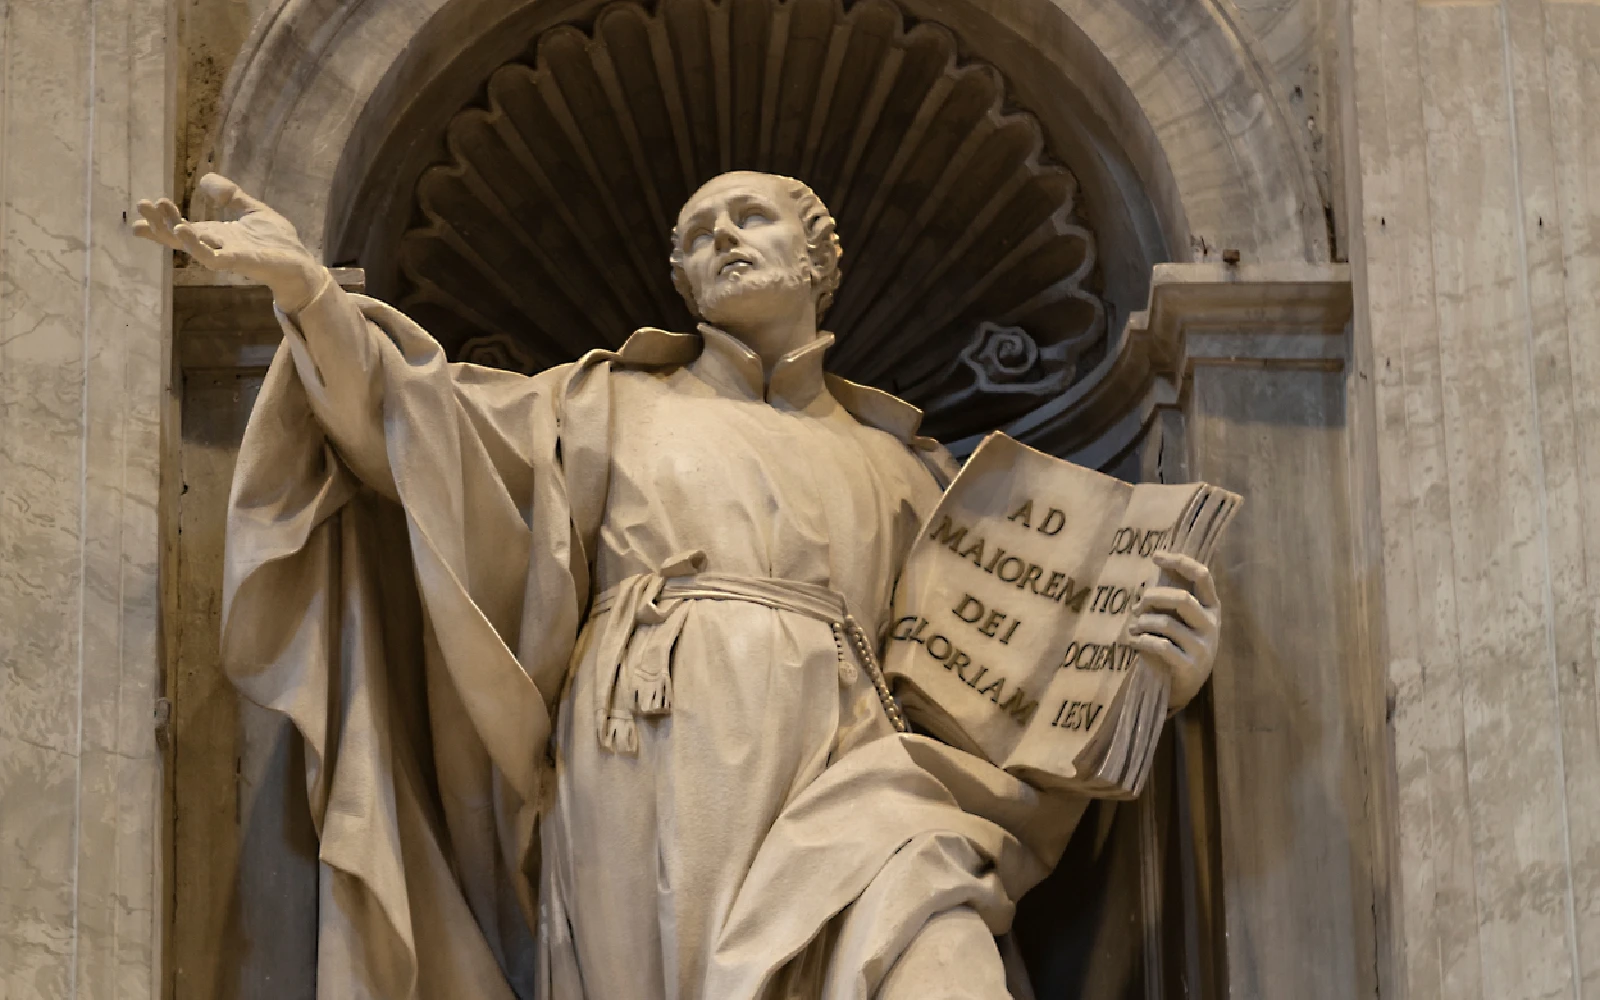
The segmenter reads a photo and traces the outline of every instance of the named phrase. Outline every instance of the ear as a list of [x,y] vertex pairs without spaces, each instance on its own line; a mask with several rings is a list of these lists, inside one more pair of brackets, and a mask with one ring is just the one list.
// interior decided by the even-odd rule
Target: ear
[[806,278],[808,284],[814,289],[817,285],[820,277],[819,272],[811,256],[808,247],[808,252],[803,257],[799,268]]
[[674,261],[671,266],[673,285],[688,309],[691,316],[698,321],[705,319],[701,314],[695,298],[695,294],[686,272],[680,262]]

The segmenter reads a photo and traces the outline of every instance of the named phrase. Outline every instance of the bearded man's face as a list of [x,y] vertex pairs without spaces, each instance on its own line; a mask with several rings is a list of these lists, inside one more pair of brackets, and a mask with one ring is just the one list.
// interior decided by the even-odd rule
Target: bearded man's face
[[738,171],[715,178],[695,193],[681,210],[677,229],[682,265],[701,316],[717,326],[736,328],[744,324],[764,322],[805,306],[811,294],[812,271],[804,221],[783,177]]

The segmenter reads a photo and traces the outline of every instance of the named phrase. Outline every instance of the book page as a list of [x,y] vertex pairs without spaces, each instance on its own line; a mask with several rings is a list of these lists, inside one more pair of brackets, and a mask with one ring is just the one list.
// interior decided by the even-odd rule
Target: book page
[[[1195,484],[1179,485],[1144,484],[1130,488],[1131,494],[1115,525],[1097,535],[1096,541],[1103,549],[1104,562],[1066,643],[1061,648],[1055,669],[1031,724],[1005,763],[1008,769],[1026,769],[1036,783],[1065,783],[1092,776],[1101,762],[1086,752],[1103,726],[1115,725],[1111,709],[1139,654],[1124,642],[1127,622],[1145,587],[1154,582],[1160,573],[1151,556],[1172,547],[1179,522],[1200,487]],[[1130,748],[1131,727],[1124,727],[1123,739],[1115,744],[1113,756],[1124,757]],[[1099,743],[1101,759],[1111,747],[1107,741]]]
[[1093,585],[1108,557],[1107,542],[1121,522],[1134,486],[1030,449],[1001,433],[986,438],[953,482],[909,554],[895,596],[893,618],[884,656],[885,675],[896,681],[906,708],[940,738],[1001,764],[1037,717],[1042,698],[1095,594]]
[[1038,452],[998,432],[987,437],[963,468],[914,542],[898,583],[885,644],[884,672],[913,721],[947,743],[984,757],[1039,787],[1070,787],[1087,794],[1122,797],[1137,793],[1166,713],[1168,680],[1125,642],[1127,625],[1144,589],[1161,576],[1152,556],[1166,549],[1204,556],[1238,505],[1238,496],[1205,484],[1129,484]]

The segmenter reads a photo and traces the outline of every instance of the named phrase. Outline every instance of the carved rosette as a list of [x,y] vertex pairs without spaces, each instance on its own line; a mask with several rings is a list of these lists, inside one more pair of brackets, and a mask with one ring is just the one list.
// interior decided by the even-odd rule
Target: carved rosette
[[432,330],[457,358],[531,371],[618,343],[639,325],[687,328],[691,320],[669,281],[668,236],[678,208],[700,183],[727,169],[758,169],[797,176],[811,185],[835,214],[845,253],[843,285],[824,323],[839,336],[828,367],[848,378],[881,386],[925,407],[928,431],[950,441],[1022,418],[1067,390],[1106,353],[1106,310],[1096,291],[1096,243],[1079,210],[1075,178],[1051,159],[1038,120],[1008,103],[1003,77],[991,65],[960,59],[952,33],[935,23],[912,23],[888,0],[863,0],[846,9],[836,0],[664,0],[652,8],[628,1],[604,8],[590,23],[557,27],[538,36],[527,59],[499,67],[447,127],[448,161],[425,170],[414,192],[414,225],[401,240],[402,306]]

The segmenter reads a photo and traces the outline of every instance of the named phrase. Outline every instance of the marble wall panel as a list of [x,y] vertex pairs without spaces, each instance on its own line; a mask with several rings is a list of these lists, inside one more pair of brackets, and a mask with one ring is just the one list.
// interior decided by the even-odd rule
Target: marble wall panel
[[1357,353],[1371,373],[1378,517],[1382,538],[1386,660],[1392,688],[1399,825],[1394,837],[1403,887],[1392,905],[1402,941],[1396,979],[1405,996],[1422,1000],[1582,996],[1596,988],[1600,746],[1595,701],[1598,533],[1590,515],[1596,493],[1597,376],[1595,335],[1596,191],[1587,145],[1594,142],[1600,7],[1592,3],[1353,0],[1348,11],[1344,110],[1358,310]]
[[159,766],[153,724],[160,673],[157,506],[169,256],[133,238],[130,218],[136,196],[167,190],[171,164],[167,0],[37,0],[0,5],[0,639],[0,997],[145,997],[153,994],[159,915],[156,897]]
[[1532,383],[1527,261],[1518,254],[1520,215],[1514,126],[1502,40],[1505,12],[1498,6],[1425,4],[1418,7],[1418,42],[1441,353],[1439,367],[1451,567],[1455,582],[1460,700],[1474,872],[1475,911],[1485,996],[1554,996],[1569,986],[1566,857],[1560,717],[1548,631],[1551,598],[1537,406]]
[[1212,685],[1228,993],[1232,997],[1338,1000],[1380,996],[1374,970],[1374,905],[1384,892],[1384,871],[1372,854],[1373,826],[1384,819],[1366,800],[1375,758],[1365,738],[1370,718],[1380,710],[1369,703],[1355,625],[1357,595],[1351,563],[1352,514],[1346,480],[1346,379],[1340,333],[1190,331],[1188,348],[1193,370],[1189,409],[1193,475],[1240,491],[1247,500],[1213,561],[1227,618]]
[[[1552,591],[1559,612],[1553,627],[1563,711],[1563,754],[1572,764],[1564,769],[1568,801],[1589,804],[1569,826],[1573,909],[1579,983],[1583,995],[1600,994],[1600,824],[1593,815],[1600,791],[1600,713],[1597,709],[1596,676],[1600,669],[1600,598],[1594,591],[1600,554],[1600,325],[1600,68],[1600,3],[1550,3],[1543,6],[1543,22],[1529,25],[1530,49],[1545,48],[1551,159],[1551,212],[1560,226],[1551,243],[1558,251],[1545,265],[1546,310],[1559,320],[1550,322],[1539,342],[1538,370],[1542,381],[1563,394],[1561,410],[1544,415],[1545,464],[1560,500],[1552,506],[1552,527],[1570,542],[1552,549],[1554,558]],[[1535,226],[1542,231],[1551,227],[1541,216]]]

